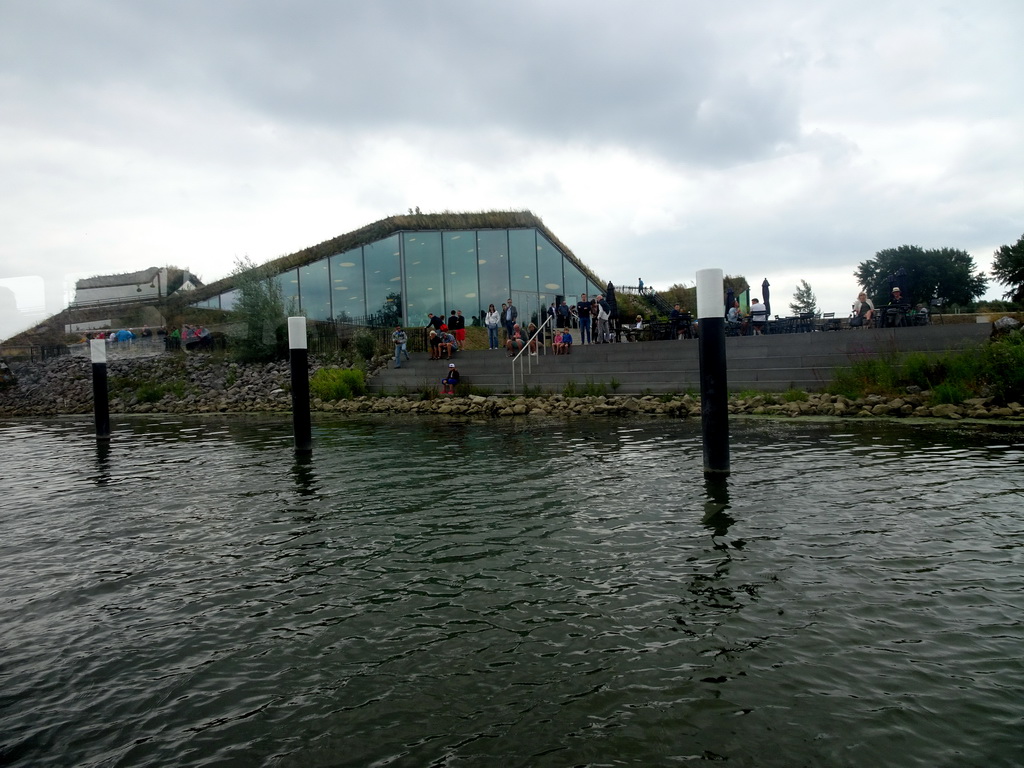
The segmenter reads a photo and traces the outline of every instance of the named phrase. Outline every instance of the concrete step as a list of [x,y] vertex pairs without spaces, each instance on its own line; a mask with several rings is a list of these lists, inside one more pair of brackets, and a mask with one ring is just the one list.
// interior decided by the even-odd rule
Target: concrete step
[[[953,324],[897,329],[878,329],[726,338],[727,377],[730,390],[784,391],[790,387],[817,391],[827,386],[837,368],[849,366],[855,360],[881,355],[919,351],[939,355],[982,344],[991,327],[982,324]],[[570,355],[540,354],[518,379],[532,389],[560,393],[570,381],[582,387],[589,381],[621,394],[659,393],[699,390],[699,342],[695,340],[576,345]],[[409,392],[427,388],[438,388],[449,361],[430,361],[424,353],[417,353],[398,370],[390,368],[375,375],[367,384],[372,392]],[[512,392],[512,362],[502,350],[461,351],[454,357],[464,381],[497,393]]]

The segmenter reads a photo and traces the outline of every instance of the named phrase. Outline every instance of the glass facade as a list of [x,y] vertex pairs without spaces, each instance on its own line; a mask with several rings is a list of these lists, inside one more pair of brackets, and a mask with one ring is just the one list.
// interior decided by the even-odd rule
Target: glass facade
[[329,258],[331,279],[332,316],[335,320],[344,321],[364,317],[367,313],[364,286],[364,274],[362,248],[357,248]]
[[[445,316],[452,310],[461,310],[469,322],[479,324],[489,303],[499,306],[511,297],[525,323],[541,321],[548,306],[562,295],[573,302],[583,292],[593,295],[604,287],[595,285],[537,228],[406,231],[276,275],[288,314],[301,313],[312,320],[337,320],[385,326],[400,322],[413,327],[426,325],[428,313]],[[235,289],[193,305],[230,311],[238,297]]]

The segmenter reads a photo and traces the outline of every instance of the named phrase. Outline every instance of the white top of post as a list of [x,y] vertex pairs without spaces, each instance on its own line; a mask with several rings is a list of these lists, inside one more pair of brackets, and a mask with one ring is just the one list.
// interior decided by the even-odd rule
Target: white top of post
[[91,362],[94,364],[106,364],[107,360],[107,352],[105,339],[92,339],[90,342]]
[[288,317],[288,327],[289,349],[307,349],[306,317]]
[[725,316],[723,291],[724,283],[724,275],[722,269],[704,269],[696,272],[696,286],[698,319],[713,318],[721,318]]

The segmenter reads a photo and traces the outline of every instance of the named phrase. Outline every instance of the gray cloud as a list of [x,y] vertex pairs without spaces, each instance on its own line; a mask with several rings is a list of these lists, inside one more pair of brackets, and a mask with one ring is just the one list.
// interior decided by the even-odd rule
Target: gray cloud
[[43,4],[0,0],[0,174],[0,278],[44,274],[51,308],[72,274],[130,271],[157,263],[187,262],[211,279],[227,273],[236,255],[271,258],[418,204],[425,210],[530,207],[593,268],[614,278],[625,254],[654,282],[675,282],[712,261],[735,273],[836,268],[837,294],[845,297],[854,266],[877,250],[906,243],[967,248],[986,263],[993,248],[1020,236],[1024,167],[1018,147],[1024,116],[1017,94],[1024,61],[1015,34],[1024,22],[1024,5],[1004,0],[965,4],[913,2],[739,4],[665,0],[491,3],[462,0],[371,3],[259,0],[57,0]]

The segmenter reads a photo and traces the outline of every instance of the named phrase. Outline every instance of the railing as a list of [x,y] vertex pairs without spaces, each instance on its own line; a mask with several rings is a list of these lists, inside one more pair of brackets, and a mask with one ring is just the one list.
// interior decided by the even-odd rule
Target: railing
[[145,295],[137,296],[113,297],[102,299],[96,299],[84,301],[76,301],[69,303],[68,309],[81,309],[93,307],[112,306],[117,306],[125,304],[134,304],[147,302],[154,303],[164,300],[166,297],[148,293]]
[[22,361],[26,359],[30,362],[43,361],[49,359],[68,355],[70,351],[68,345],[62,344],[52,345],[20,345],[0,346],[0,358],[12,361]]
[[650,288],[646,287],[641,289],[636,286],[615,286],[616,293],[629,294],[638,296],[651,306],[660,312],[666,315],[671,313],[673,306],[660,295]]
[[[511,388],[512,392],[516,392],[517,370],[517,362],[519,371],[519,379],[525,388],[525,375],[532,372],[532,355],[530,351],[531,344],[539,339],[538,344],[538,350],[542,349],[546,355],[547,348],[543,341],[544,337],[543,332],[551,323],[553,318],[549,315],[533,334],[528,338],[523,348],[514,357],[512,361],[512,381]],[[524,364],[527,370],[523,372]],[[524,357],[526,362],[522,361]]]

